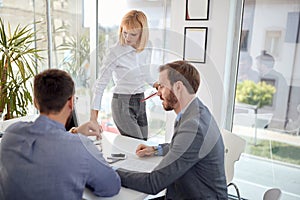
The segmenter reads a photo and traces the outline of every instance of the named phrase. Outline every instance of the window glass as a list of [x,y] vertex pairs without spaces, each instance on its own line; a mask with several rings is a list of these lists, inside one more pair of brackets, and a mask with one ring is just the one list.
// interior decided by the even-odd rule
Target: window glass
[[[51,67],[66,70],[72,77],[76,86],[76,97],[77,99],[75,107],[79,123],[89,120],[90,101],[89,96],[91,85],[91,69],[92,67],[90,63],[91,56],[90,51],[90,42],[91,38],[90,31],[90,27],[84,23],[84,1],[80,0],[75,0],[71,1],[65,0],[50,0],[51,26],[51,40],[52,38],[51,46],[52,50],[51,55]],[[88,2],[94,3],[94,1],[90,1]],[[92,9],[90,12],[93,13]]]
[[249,199],[261,199],[264,192],[271,187],[277,187],[283,191],[282,199],[300,199],[300,193],[299,174],[300,160],[300,64],[299,34],[300,0],[245,0],[239,59],[233,126],[232,131],[244,138],[247,142],[245,153],[236,164],[234,181],[238,186],[242,197]]
[[[6,34],[6,41],[12,38],[13,33],[20,33],[21,30],[27,26],[28,34],[23,34],[23,38],[31,38],[26,41],[32,41],[25,44],[16,40],[11,43],[14,43],[13,48],[10,48],[10,54],[16,59],[16,55],[17,49],[24,49],[28,45],[27,49],[33,49],[35,48],[40,50],[39,55],[44,58],[41,63],[38,59],[32,60],[26,59],[27,62],[29,67],[25,67],[25,69],[30,69],[34,72],[38,71],[46,67],[48,59],[47,58],[47,43],[46,10],[46,6],[44,1],[34,2],[36,1],[8,0],[0,0],[0,17],[4,25],[4,29]],[[11,77],[6,80],[10,82],[8,93],[12,92],[15,96],[10,96],[10,99],[14,99],[14,102],[18,102],[17,108],[16,110],[21,110],[25,109],[28,115],[33,114],[36,112],[33,105],[28,102],[30,104],[22,104],[20,99],[28,99],[28,96],[26,96],[26,90],[30,93],[32,93],[32,84],[33,76],[27,80],[27,78],[21,78],[20,71],[16,63],[12,61],[12,67],[14,75],[14,79],[19,81],[24,80],[26,83],[26,88],[22,86],[21,82],[17,82],[21,87],[11,87],[13,82]],[[29,55],[33,55],[30,52],[22,51],[18,54],[23,56],[27,59]],[[6,113],[7,107],[3,111],[0,107],[0,113],[4,120]],[[15,97],[19,94],[19,101],[17,101]],[[14,113],[12,117],[21,116]],[[26,66],[25,59],[23,61],[23,65]],[[2,58],[2,51],[0,51],[0,55]],[[29,33],[34,33],[31,37]],[[28,75],[30,70],[26,70]],[[1,88],[1,98],[3,93]],[[11,34],[12,35],[8,34],[10,29]],[[19,30],[15,32],[16,28]],[[13,50],[15,52],[12,54]],[[3,80],[1,78],[1,83]]]
[[[48,68],[57,68],[62,69],[70,73],[74,80],[76,85],[76,92],[77,98],[76,109],[79,121],[82,122],[89,119],[91,97],[93,86],[107,50],[111,46],[116,43],[118,27],[122,17],[128,10],[133,9],[141,10],[147,15],[150,29],[150,40],[153,47],[151,67],[151,73],[157,74],[157,66],[163,64],[163,50],[165,43],[165,29],[169,27],[169,18],[170,0],[151,1],[141,0],[130,1],[108,0],[97,1],[89,0],[76,0],[71,2],[67,0],[38,1],[32,0],[25,1],[17,0],[0,0],[0,17],[6,23],[10,23],[12,30],[19,25],[23,27],[28,24],[33,27],[37,31],[35,44],[37,48],[44,50],[39,53],[44,59],[42,63],[38,63],[36,70],[38,72]],[[158,97],[147,100],[147,110],[151,129],[149,132],[154,134],[162,132],[161,128],[164,127],[165,114],[159,101]],[[116,131],[111,118],[110,107],[110,103],[112,94],[113,82],[111,81],[106,89],[103,102],[101,120],[104,126]],[[154,91],[150,87],[145,94],[147,95]],[[34,109],[32,105],[29,109],[34,113]],[[96,19],[98,19],[98,25],[96,25]]]

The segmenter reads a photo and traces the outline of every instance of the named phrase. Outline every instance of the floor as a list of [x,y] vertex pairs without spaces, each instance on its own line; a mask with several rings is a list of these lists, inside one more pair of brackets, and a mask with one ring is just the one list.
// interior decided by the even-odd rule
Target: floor
[[[253,156],[246,154],[242,154],[241,158],[235,165],[235,175],[233,180],[238,186],[242,197],[249,199],[262,199],[264,192],[268,189],[275,187],[282,189],[282,193],[281,200],[300,200],[300,166],[276,161]],[[291,145],[300,146],[300,136],[292,135],[278,132],[266,129],[258,129],[256,135],[257,139],[264,139],[283,142]],[[234,126],[233,132],[238,134],[243,135],[250,137],[255,137],[255,132],[253,128],[246,127],[240,126]],[[229,191],[234,194],[233,190]]]

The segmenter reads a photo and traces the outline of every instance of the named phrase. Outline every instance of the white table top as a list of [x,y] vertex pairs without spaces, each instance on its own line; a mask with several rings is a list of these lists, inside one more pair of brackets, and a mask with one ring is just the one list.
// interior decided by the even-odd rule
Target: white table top
[[[140,171],[145,171],[143,172],[151,171],[160,161],[163,157],[158,157],[140,158],[135,155],[135,151],[138,145],[142,143],[150,145],[154,145],[149,143],[149,142],[132,138],[123,136],[118,134],[108,132],[104,132],[102,142],[103,151],[103,155],[105,158],[112,153],[125,153],[127,157],[125,161],[119,161],[111,165],[118,167],[121,167],[126,169]],[[86,188],[83,195],[83,199],[92,200],[122,200],[127,199],[134,200],[143,199],[147,197],[148,195],[144,193],[122,187],[118,195],[109,198],[99,197],[95,196],[92,192],[87,189]]]

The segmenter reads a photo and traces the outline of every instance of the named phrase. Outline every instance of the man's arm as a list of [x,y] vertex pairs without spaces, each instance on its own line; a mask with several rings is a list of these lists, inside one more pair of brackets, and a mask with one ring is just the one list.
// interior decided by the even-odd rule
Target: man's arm
[[139,145],[136,150],[136,155],[140,157],[151,156],[162,156],[166,154],[168,152],[169,148],[169,144],[165,143],[166,144],[160,144],[157,146],[149,146],[142,144]]
[[120,177],[118,175],[108,164],[103,157],[103,155],[95,146],[91,141],[87,140],[84,136],[80,135],[78,136],[80,136],[85,147],[89,154],[87,162],[89,167],[89,173],[87,179],[87,186],[95,195],[104,197],[108,197],[116,195],[119,191],[121,187]]
[[121,183],[120,178],[116,172],[110,167],[103,158],[101,159],[92,159],[88,161],[90,166],[90,172],[88,176],[87,185],[88,189],[89,187],[95,195],[103,197],[109,197],[118,194],[121,187]]
[[[121,178],[122,186],[126,187],[146,193],[151,194],[156,194],[174,182],[183,175],[200,160],[199,155],[199,150],[202,144],[202,140],[197,133],[193,130],[197,130],[198,121],[194,120],[187,120],[185,127],[195,127],[195,129],[184,128],[179,130],[178,131],[172,141],[173,145],[163,159],[155,169],[150,173],[146,173],[134,172],[126,170],[121,168],[117,169],[117,171]],[[168,147],[168,144],[162,148]]]

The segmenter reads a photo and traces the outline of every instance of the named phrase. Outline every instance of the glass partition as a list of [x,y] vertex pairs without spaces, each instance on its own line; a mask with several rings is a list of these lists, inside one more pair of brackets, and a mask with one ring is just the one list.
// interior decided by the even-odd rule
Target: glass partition
[[[25,102],[30,97],[26,96],[26,92],[32,93],[32,88],[30,83],[32,82],[32,75],[27,69],[26,77],[20,75],[20,71],[14,61],[21,57],[22,66],[35,72],[46,67],[47,65],[47,44],[46,7],[45,2],[41,1],[37,2],[33,0],[32,1],[10,0],[0,0],[0,17],[4,27],[6,37],[6,41],[10,40],[15,33],[20,35],[18,37],[27,38],[26,42],[16,40],[12,38],[13,48],[9,48],[10,56],[14,57],[14,60],[11,60],[14,77],[7,77],[6,81],[10,81],[7,92],[13,92],[13,96],[8,97],[14,100],[14,102],[18,102],[15,110],[26,110],[28,115],[35,113],[35,110],[33,106],[30,102],[23,104],[22,101]],[[26,45],[28,49],[40,49],[39,55],[44,58],[41,63],[38,59],[33,60],[29,59],[32,55],[29,51],[25,51]],[[7,117],[7,106],[3,111],[1,106],[0,113],[3,118],[12,118],[20,115],[15,112],[11,116]],[[4,90],[2,86],[1,91],[1,99],[6,98],[6,94],[2,93]],[[17,80],[19,87],[14,87],[14,83],[13,79]],[[25,33],[20,30],[24,29],[24,28],[30,32]],[[5,82],[1,76],[1,84]],[[2,60],[3,58],[2,50],[0,54]],[[19,54],[18,49],[23,49]],[[17,96],[22,97],[18,100]],[[17,58],[16,53],[20,56]],[[26,87],[22,84],[25,83]],[[27,61],[25,63],[25,57]]]
[[[48,68],[57,68],[62,69],[70,73],[76,84],[76,92],[77,98],[76,109],[79,116],[79,121],[82,122],[89,119],[91,96],[93,87],[107,49],[117,41],[117,35],[118,27],[122,17],[128,10],[133,9],[141,10],[147,14],[150,30],[150,40],[153,46],[151,73],[156,74],[157,66],[163,63],[163,50],[165,43],[165,30],[169,25],[170,20],[169,18],[170,0],[148,1],[144,0],[130,1],[132,0],[121,1],[113,0],[109,1],[105,0],[77,0],[73,1],[63,0],[38,1],[34,0],[23,1],[17,0],[2,0],[0,3],[0,18],[11,24],[12,29],[18,25],[22,27],[29,24],[37,31],[36,38],[38,39],[35,44],[38,49],[42,49],[40,55],[44,58],[43,62],[38,64],[36,71],[41,71]],[[149,112],[150,132],[154,134],[161,132],[161,127],[164,127],[164,112],[159,102],[153,98],[147,102],[147,112]],[[113,124],[110,111],[111,91],[114,82],[110,82],[105,93],[100,117],[104,127],[113,131],[117,131]],[[153,89],[149,88],[146,95],[151,93]],[[32,105],[29,110],[33,110],[34,110]]]
[[262,199],[262,194],[268,189],[272,187],[278,187],[283,191],[282,199],[300,199],[299,185],[300,171],[300,137],[299,133],[300,129],[300,64],[299,37],[300,1],[294,0],[283,0],[279,1],[267,0],[245,0],[239,59],[233,126],[233,132],[243,137],[247,142],[247,146],[245,152],[241,158],[236,164],[235,178],[234,180],[239,186],[241,195],[247,199]]
[[[91,38],[96,36],[91,34],[91,26],[87,26],[84,20],[87,13],[85,13],[85,1],[79,0],[69,1],[65,0],[61,1],[51,0],[49,4],[49,10],[51,17],[51,43],[52,47],[51,58],[52,67],[62,69],[68,72],[72,77],[76,85],[76,110],[79,123],[82,123],[89,120],[90,104],[90,90],[92,86],[91,81],[91,70],[96,67],[91,65]],[[87,1],[95,8],[95,1]],[[90,10],[92,15],[97,10]]]

